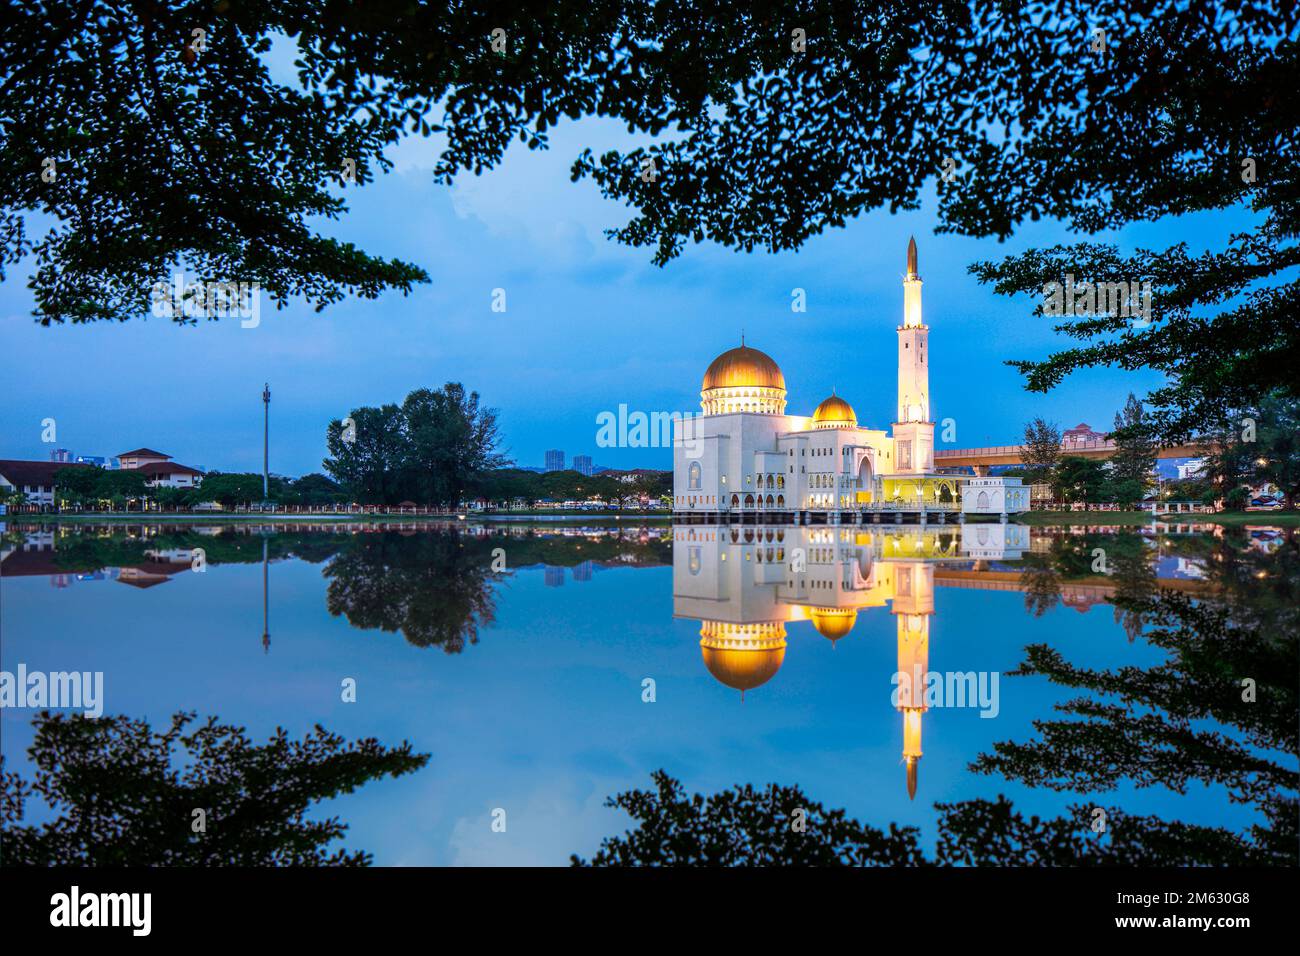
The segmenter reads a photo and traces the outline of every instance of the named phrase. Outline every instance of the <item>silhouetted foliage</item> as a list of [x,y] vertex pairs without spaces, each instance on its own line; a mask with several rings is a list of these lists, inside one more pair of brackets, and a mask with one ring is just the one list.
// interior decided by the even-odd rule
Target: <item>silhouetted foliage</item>
[[466,392],[460,383],[448,383],[438,390],[416,389],[408,394],[403,404],[353,409],[347,422],[335,419],[327,428],[326,440],[331,456],[323,466],[357,501],[393,505],[409,500],[421,505],[454,506],[489,473],[506,462],[497,450],[500,440],[495,409],[481,407],[478,392]]
[[742,785],[708,796],[686,793],[679,782],[660,769],[651,775],[656,789],[627,791],[607,800],[606,806],[626,812],[637,825],[620,836],[605,838],[591,860],[570,856],[573,866],[1157,866],[1286,864],[1285,857],[1264,851],[1251,839],[1223,829],[1128,814],[1118,808],[1107,808],[1105,830],[1093,830],[1096,806],[1073,805],[1066,816],[1048,819],[1022,816],[1005,797],[936,804],[938,839],[929,855],[922,848],[917,827],[890,825],[888,832],[853,820],[841,809],[827,809],[795,787]]
[[[219,723],[215,716],[192,726],[195,714],[175,714],[168,729],[156,732],[146,721],[120,716],[95,719],[41,711],[35,719],[36,735],[29,753],[36,768],[32,782],[0,765],[0,862],[5,866],[214,866],[368,866],[368,852],[329,848],[348,828],[337,816],[308,820],[306,811],[320,802],[353,791],[371,780],[413,772],[426,765],[429,755],[413,753],[409,742],[390,749],[372,738],[349,742],[319,726],[301,740],[291,740],[281,727],[265,744],[253,745],[242,728]],[[35,793],[54,812],[51,821],[38,825],[23,824],[26,801]],[[207,814],[200,829],[196,809]]]

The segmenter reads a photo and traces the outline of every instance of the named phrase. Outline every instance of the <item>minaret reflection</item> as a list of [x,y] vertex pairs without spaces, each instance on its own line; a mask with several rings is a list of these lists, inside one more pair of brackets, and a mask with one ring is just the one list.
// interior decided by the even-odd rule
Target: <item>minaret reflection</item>
[[917,791],[931,620],[934,614],[935,570],[946,564],[970,569],[973,559],[1017,558],[1028,545],[1028,529],[1019,525],[850,527],[828,526],[680,525],[674,532],[674,616],[701,621],[700,646],[705,667],[720,683],[741,693],[762,687],[774,678],[786,659],[788,623],[806,621],[833,645],[851,633],[862,612],[889,605],[896,621],[898,673],[897,708],[903,717],[903,758],[909,797]]
[[909,797],[914,799],[917,786],[918,763],[922,755],[922,717],[926,710],[924,699],[929,650],[930,619],[934,612],[933,603],[934,565],[907,561],[894,566],[894,595],[892,611],[896,619],[897,643],[898,707],[903,716],[903,753]]

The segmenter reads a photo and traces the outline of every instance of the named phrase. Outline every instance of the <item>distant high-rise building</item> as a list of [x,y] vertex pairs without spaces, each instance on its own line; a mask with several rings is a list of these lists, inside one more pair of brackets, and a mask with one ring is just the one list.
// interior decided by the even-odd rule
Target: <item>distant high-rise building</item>
[[593,473],[593,465],[591,456],[583,455],[576,455],[573,459],[573,468],[581,474],[585,476],[591,476]]
[[546,566],[544,569],[544,585],[548,587],[558,587],[564,584],[564,567]]
[[50,451],[49,456],[51,462],[72,462],[72,457],[71,452],[67,449],[63,448],[58,448]]
[[565,454],[563,450],[547,450],[545,453],[546,471],[553,471],[564,470],[565,464]]
[[592,560],[586,560],[573,567],[572,574],[574,581],[579,582],[588,582],[592,580],[593,564]]

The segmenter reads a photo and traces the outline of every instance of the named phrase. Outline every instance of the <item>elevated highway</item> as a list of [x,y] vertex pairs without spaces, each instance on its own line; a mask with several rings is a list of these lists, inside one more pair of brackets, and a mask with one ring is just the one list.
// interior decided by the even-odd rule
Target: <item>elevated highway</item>
[[[934,449],[934,463],[937,468],[972,467],[977,475],[987,475],[989,467],[997,465],[1023,465],[1026,446],[1022,444],[960,449]],[[1112,439],[1065,443],[1061,444],[1061,455],[1066,456],[1099,459],[1108,459],[1115,454],[1116,444]],[[1189,442],[1157,449],[1156,458],[1163,459],[1199,457],[1207,454],[1212,450],[1207,442]]]

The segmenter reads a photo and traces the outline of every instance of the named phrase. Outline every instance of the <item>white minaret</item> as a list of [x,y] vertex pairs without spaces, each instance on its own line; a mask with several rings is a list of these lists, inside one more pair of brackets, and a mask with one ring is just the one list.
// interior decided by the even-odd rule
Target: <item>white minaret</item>
[[933,469],[933,425],[931,421],[928,379],[928,328],[922,320],[921,293],[922,283],[918,274],[916,244],[913,237],[909,242],[907,253],[907,272],[904,278],[904,323],[898,329],[898,416],[894,427],[895,447],[894,468],[899,473],[919,473]]
[[907,273],[904,279],[904,323],[898,329],[898,422],[930,422],[928,387],[928,367],[926,357],[928,338],[928,328],[922,320],[921,294],[922,284],[917,271],[917,247],[913,237],[907,249]]

